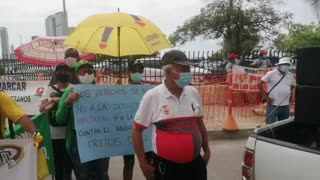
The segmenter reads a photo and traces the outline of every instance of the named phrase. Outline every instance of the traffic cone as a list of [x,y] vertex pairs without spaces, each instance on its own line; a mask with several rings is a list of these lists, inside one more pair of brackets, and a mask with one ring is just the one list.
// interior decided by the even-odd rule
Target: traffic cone
[[232,71],[229,75],[228,79],[229,79],[228,99],[228,112],[226,117],[223,122],[222,127],[223,130],[226,131],[238,131],[239,129],[235,119],[233,115],[233,113],[232,109],[233,103],[232,85]]

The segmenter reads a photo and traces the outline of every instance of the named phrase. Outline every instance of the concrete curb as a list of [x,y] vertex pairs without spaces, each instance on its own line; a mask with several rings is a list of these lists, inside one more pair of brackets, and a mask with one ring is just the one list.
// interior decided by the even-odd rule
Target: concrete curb
[[253,130],[254,128],[250,129],[242,129],[237,131],[233,131],[233,132],[221,130],[209,131],[208,134],[208,139],[211,140],[220,140],[233,139],[237,139],[248,138],[249,136],[249,132]]

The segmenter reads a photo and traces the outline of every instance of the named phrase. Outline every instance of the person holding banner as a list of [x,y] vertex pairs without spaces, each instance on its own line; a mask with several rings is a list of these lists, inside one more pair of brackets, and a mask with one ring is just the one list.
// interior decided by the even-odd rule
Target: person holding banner
[[[72,161],[75,174],[77,180],[89,180],[93,179],[102,180],[109,180],[108,171],[109,162],[109,158],[105,158],[91,161],[85,163],[81,163],[79,153],[78,147],[77,143],[76,132],[74,125],[74,117],[72,104],[80,98],[80,94],[73,92],[73,88],[68,88],[64,93],[60,100],[58,109],[56,113],[56,118],[59,124],[67,124],[67,128],[66,143],[65,145],[67,149]],[[78,79],[81,84],[95,84],[95,76],[93,66],[89,63],[85,61],[78,61],[75,66],[75,70]]]
[[47,112],[48,117],[50,125],[50,130],[52,142],[53,151],[55,168],[55,179],[60,180],[72,180],[72,166],[70,158],[65,147],[66,125],[59,125],[55,122],[56,120],[53,115],[57,108],[57,104],[58,104],[61,96],[66,89],[73,86],[69,81],[70,79],[70,68],[65,64],[61,64],[56,67],[54,73],[53,78],[43,93],[40,108],[40,112]]
[[273,66],[269,59],[267,59],[267,57],[268,51],[266,50],[260,50],[259,54],[259,58],[252,61],[254,62],[250,64],[251,67],[258,68],[266,68],[271,67]]
[[[290,114],[290,105],[289,101],[290,99],[291,93],[295,86],[295,80],[293,74],[289,71],[291,63],[289,57],[280,59],[278,64],[275,64],[279,67],[267,73],[261,80],[258,85],[258,87],[263,97],[268,103],[267,110],[267,124],[271,124],[277,121],[288,119]],[[268,84],[268,93],[264,89],[264,84]]]
[[[163,63],[163,68],[165,79],[162,84],[148,91],[143,97],[135,117],[132,133],[133,141],[136,153],[139,161],[140,167],[145,177],[149,178],[154,176],[156,180],[171,180],[175,179],[192,180],[207,180],[207,174],[206,166],[210,158],[211,153],[208,143],[207,132],[203,120],[203,108],[199,92],[193,86],[187,86],[191,83],[192,77],[190,70],[191,63],[183,52],[176,50],[171,50],[164,55],[162,59]],[[152,139],[153,159],[151,164],[147,161],[144,150],[142,132],[150,126],[152,127]],[[204,152],[203,156],[200,155],[201,146]]]
[[[128,65],[128,69],[130,74],[129,83],[130,84],[136,85],[140,85],[143,84],[143,76],[144,68],[143,64],[140,60],[130,59]],[[124,161],[123,176],[123,180],[132,180],[133,174],[134,165],[135,161],[135,157],[133,153],[132,155],[124,155],[123,157]],[[151,150],[151,152],[147,152],[145,155],[148,162],[151,163],[153,154]],[[151,180],[153,178],[147,178],[147,180]]]
[[4,139],[5,127],[5,119],[7,118],[11,121],[15,123],[18,123],[27,131],[34,134],[34,138],[38,133],[34,124],[31,120],[25,113],[12,98],[3,91],[0,91],[0,139]]
[[226,64],[226,69],[227,73],[230,73],[232,69],[233,64],[234,65],[238,65],[240,64],[239,55],[234,53],[233,53],[229,55],[229,61],[227,65]]

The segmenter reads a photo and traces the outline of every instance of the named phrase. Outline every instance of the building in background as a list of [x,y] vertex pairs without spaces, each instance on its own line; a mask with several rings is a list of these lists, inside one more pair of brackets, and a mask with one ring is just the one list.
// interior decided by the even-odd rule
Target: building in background
[[14,54],[14,46],[15,45],[11,44],[10,49],[10,53],[13,54]]
[[57,12],[55,15],[55,26],[56,36],[67,36],[68,34],[68,30],[67,13],[65,12]]
[[9,44],[9,40],[7,28],[5,27],[0,27],[0,31],[1,47],[1,53],[4,54],[10,54]]
[[46,35],[49,36],[66,36],[69,34],[68,23],[68,13],[67,15],[65,0],[63,0],[63,11],[58,12],[53,15],[48,16],[45,21],[46,27]]
[[53,15],[48,16],[45,20],[46,30],[46,35],[49,36],[56,36],[55,23],[55,16]]
[[68,30],[68,37],[75,29],[75,27],[69,27]]

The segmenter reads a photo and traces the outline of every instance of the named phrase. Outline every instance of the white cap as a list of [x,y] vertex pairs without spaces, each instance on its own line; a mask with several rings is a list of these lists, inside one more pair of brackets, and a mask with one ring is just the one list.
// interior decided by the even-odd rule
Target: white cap
[[284,58],[282,58],[278,61],[280,62],[274,65],[277,65],[288,64],[292,65],[291,61],[290,63],[290,58],[286,57]]

